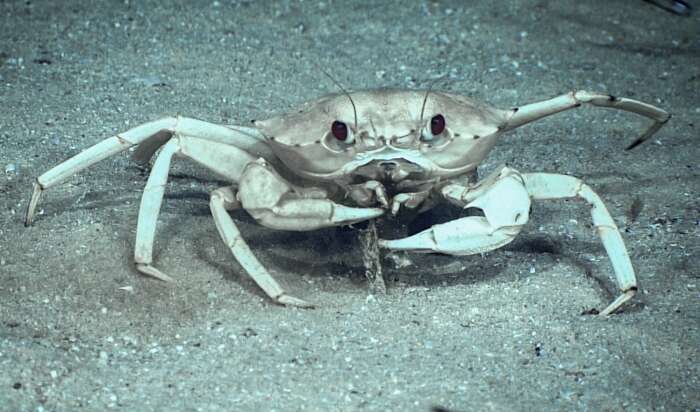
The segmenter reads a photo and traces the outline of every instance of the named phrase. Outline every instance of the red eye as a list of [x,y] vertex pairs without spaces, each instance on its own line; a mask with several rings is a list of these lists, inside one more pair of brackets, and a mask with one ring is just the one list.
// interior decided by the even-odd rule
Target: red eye
[[348,129],[346,124],[337,120],[332,123],[331,130],[332,135],[337,139],[341,141],[346,141],[348,137]]
[[430,126],[431,134],[434,136],[440,135],[444,130],[446,125],[445,118],[440,114],[439,114],[431,118]]

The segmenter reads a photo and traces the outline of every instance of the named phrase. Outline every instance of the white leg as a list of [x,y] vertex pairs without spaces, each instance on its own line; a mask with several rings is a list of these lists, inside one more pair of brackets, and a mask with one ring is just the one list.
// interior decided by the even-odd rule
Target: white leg
[[171,140],[165,146],[157,158],[148,180],[142,196],[138,217],[134,256],[137,270],[143,273],[165,281],[173,281],[170,277],[151,265],[152,259],[152,252],[157,222],[162,202],[172,158],[179,149],[176,140]]
[[[176,136],[166,143],[155,162],[142,197],[138,220],[135,253],[136,268],[142,273],[166,281],[172,281],[172,278],[152,265],[152,254],[157,222],[172,159],[177,154],[187,157],[232,181],[240,181],[243,170],[247,164],[254,161],[254,157],[244,151],[232,146],[187,136]],[[308,307],[313,305],[300,299],[287,295],[281,287],[260,263],[242,238],[240,233],[227,211],[239,205],[233,192],[227,187],[212,192],[210,206],[217,229],[236,259],[251,277],[265,292],[270,298],[281,304]]]
[[174,127],[177,119],[171,118],[166,118],[141,125],[126,132],[109,138],[98,143],[83,151],[39,176],[35,182],[32,196],[28,205],[25,221],[26,226],[31,225],[33,220],[36,207],[43,191],[61,182],[67,178],[96,163],[108,157],[123,151],[160,132]]
[[240,232],[228,213],[227,210],[233,209],[239,206],[235,193],[229,188],[221,188],[214,191],[211,196],[210,207],[218,232],[239,263],[251,277],[272,300],[281,304],[302,307],[313,307],[313,305],[301,299],[288,295],[284,290],[259,261],[252,252],[242,237]]
[[591,213],[594,224],[611,261],[618,285],[622,294],[606,307],[600,314],[604,316],[611,314],[627,301],[633,297],[637,289],[636,277],[628,254],[622,238],[611,216],[599,196],[587,185],[579,179],[566,175],[542,173],[524,173],[522,175],[527,189],[533,199],[558,199],[578,197],[588,202],[591,207]]
[[143,149],[137,150],[136,158],[141,161],[146,160],[174,134],[180,134],[199,137],[209,140],[234,145],[255,155],[264,157],[272,156],[270,149],[262,143],[262,136],[249,128],[243,128],[239,130],[232,126],[223,126],[183,117],[169,117],[141,125],[102,141],[76,155],[39,176],[34,185],[32,196],[28,205],[25,220],[25,225],[31,225],[41,195],[43,191],[63,181],[69,177],[102,160],[136,145],[144,145]]
[[174,134],[178,134],[200,138],[237,147],[257,157],[262,157],[268,159],[274,159],[274,155],[269,147],[265,142],[263,137],[257,129],[248,127],[223,125],[214,124],[186,117],[178,117],[177,127],[173,130],[167,131],[159,136],[154,136],[140,144],[132,154],[132,158],[139,164],[144,164],[148,162],[156,151]]
[[234,182],[240,180],[245,165],[253,161],[255,157],[236,147],[202,139],[184,136],[176,136],[166,143],[155,162],[143,194],[139,211],[135,249],[135,260],[137,269],[143,273],[167,281],[172,280],[169,276],[152,266],[152,254],[158,217],[162,202],[172,158],[176,154],[185,156],[206,167],[227,179]]
[[[287,295],[252,253],[227,211],[242,205],[251,207],[253,216],[272,227],[296,230],[309,230],[319,227],[350,223],[375,217],[383,213],[383,209],[351,208],[336,204],[324,198],[323,191],[308,189],[298,191],[280,177],[261,160],[256,161],[252,155],[234,146],[187,136],[175,136],[166,143],[156,160],[143,195],[138,219],[135,256],[138,271],[162,280],[171,281],[170,277],[151,265],[156,224],[173,155],[179,155],[189,158],[229,180],[240,184],[240,201],[230,188],[217,189],[212,195],[210,205],[218,231],[240,264],[257,284],[277,303],[310,308],[309,302]],[[265,214],[261,209],[269,210],[270,214]],[[269,205],[270,199],[276,199]]]
[[512,110],[512,114],[503,129],[508,130],[513,129],[525,124],[556,113],[577,107],[584,103],[588,103],[597,106],[614,108],[631,112],[650,118],[655,122],[638,138],[629,145],[627,149],[632,149],[646,140],[662,127],[670,118],[670,114],[654,106],[636,100],[580,90],[572,92],[544,101],[528,104]]

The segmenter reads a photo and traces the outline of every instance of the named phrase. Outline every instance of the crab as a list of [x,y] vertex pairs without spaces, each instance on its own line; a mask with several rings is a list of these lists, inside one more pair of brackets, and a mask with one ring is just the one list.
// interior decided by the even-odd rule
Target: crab
[[173,279],[153,265],[153,249],[156,225],[172,160],[176,155],[190,159],[232,183],[212,191],[209,205],[218,232],[240,265],[273,302],[307,308],[314,305],[287,293],[255,257],[228,211],[243,208],[260,224],[277,230],[306,231],[395,216],[404,208],[422,212],[445,202],[467,209],[481,209],[481,214],[460,217],[399,239],[378,239],[379,247],[391,251],[432,252],[453,255],[479,254],[504,246],[513,240],[528,222],[532,200],[580,198],[590,206],[593,223],[612,264],[619,295],[599,313],[608,316],[633,297],[637,289],[636,276],[619,230],[600,197],[584,181],[572,176],[550,173],[522,173],[504,165],[480,181],[470,179],[502,134],[543,117],[586,104],[629,111],[654,120],[649,128],[627,148],[631,148],[650,138],[671,116],[663,110],[636,100],[580,90],[511,109],[498,109],[461,95],[435,91],[381,89],[331,94],[304,104],[288,113],[262,121],[253,121],[253,127],[221,125],[179,116],[149,122],[97,143],[38,177],[27,209],[25,225],[32,224],[41,193],[100,160],[132,148],[135,161],[146,164],[159,151],[145,187],[138,216],[134,259],[138,272],[169,282]]

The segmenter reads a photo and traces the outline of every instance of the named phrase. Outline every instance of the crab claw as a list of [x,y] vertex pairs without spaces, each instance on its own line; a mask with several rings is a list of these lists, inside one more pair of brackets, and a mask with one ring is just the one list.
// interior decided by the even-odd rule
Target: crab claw
[[[485,216],[470,216],[435,225],[428,229],[406,238],[393,240],[380,240],[378,246],[395,250],[403,250],[419,252],[436,252],[454,255],[468,255],[486,252],[500,247],[512,241],[528,221],[530,204],[530,199],[521,177],[515,170],[504,167],[484,180],[484,184],[475,188],[479,196],[467,204],[465,208],[476,208],[482,210]],[[468,199],[464,192],[454,197],[461,201]]]
[[[320,228],[351,224],[378,217],[386,213],[386,209],[376,208],[360,208],[344,206],[327,199],[306,199],[297,197],[290,193],[287,198],[273,206],[264,208],[245,208],[258,222],[267,227],[280,230],[291,230],[300,231],[315,230]],[[243,206],[247,200],[243,199]]]
[[467,255],[487,252],[509,243],[520,231],[521,226],[507,227],[502,227],[495,230],[484,217],[476,216],[462,218],[442,224],[439,224],[409,237],[392,240],[380,239],[378,243],[380,247],[395,250],[418,252],[435,252],[456,255]]
[[330,220],[333,225],[342,225],[355,223],[361,221],[373,219],[382,216],[387,210],[380,208],[360,208],[350,207],[335,203],[332,203],[332,214]]
[[313,230],[326,227],[350,224],[379,217],[387,211],[381,208],[359,208],[345,206],[323,197],[327,195],[322,189],[300,188],[295,187],[267,165],[261,162],[254,162],[247,165],[240,183],[236,197],[246,211],[263,225],[273,229],[302,231]]

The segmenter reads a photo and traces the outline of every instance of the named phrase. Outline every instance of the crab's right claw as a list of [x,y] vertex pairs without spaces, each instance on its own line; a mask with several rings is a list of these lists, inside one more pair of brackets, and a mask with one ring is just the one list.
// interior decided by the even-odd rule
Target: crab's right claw
[[295,188],[264,162],[258,161],[247,165],[240,182],[237,197],[243,208],[262,224],[270,228],[281,230],[305,231],[328,227],[351,224],[375,218],[383,215],[387,210],[380,208],[359,208],[345,206],[327,199],[321,190],[316,191],[300,190]]
[[307,199],[290,196],[280,201],[274,206],[267,208],[256,208],[246,207],[246,201],[241,199],[245,209],[259,222],[265,226],[275,229],[303,231],[335,226],[347,225],[375,218],[384,214],[387,210],[379,208],[358,208],[345,206],[326,199]]
[[332,205],[332,213],[330,221],[333,225],[346,225],[376,218],[382,216],[387,210],[380,208],[360,208],[350,207],[331,202],[332,201],[325,201]]

